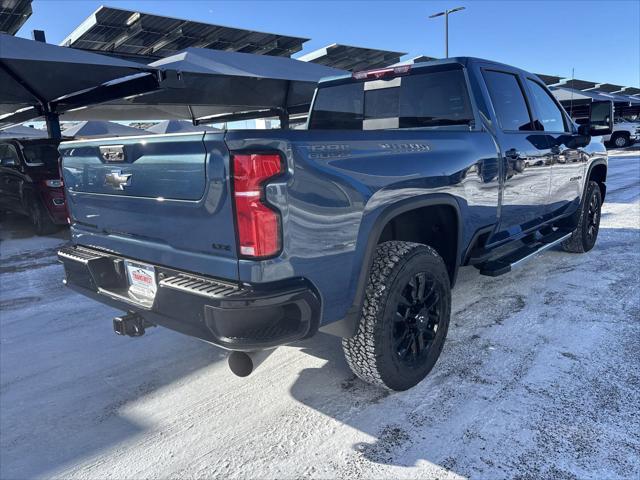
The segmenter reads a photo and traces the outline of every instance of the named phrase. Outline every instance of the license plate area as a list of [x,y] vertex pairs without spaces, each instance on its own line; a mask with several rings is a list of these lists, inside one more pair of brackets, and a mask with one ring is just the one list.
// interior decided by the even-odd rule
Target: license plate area
[[125,260],[125,266],[128,283],[128,292],[129,297],[146,306],[152,306],[157,290],[156,274],[155,267],[147,264]]

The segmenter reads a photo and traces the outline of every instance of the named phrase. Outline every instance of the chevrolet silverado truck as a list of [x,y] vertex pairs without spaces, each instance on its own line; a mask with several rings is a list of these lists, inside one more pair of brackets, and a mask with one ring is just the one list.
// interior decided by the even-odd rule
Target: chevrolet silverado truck
[[614,120],[614,124],[610,135],[603,136],[603,142],[614,148],[624,148],[632,145],[640,139],[640,123],[636,122],[632,122],[621,118]]
[[460,266],[474,265],[483,275],[500,276],[540,251],[559,244],[568,252],[582,253],[593,249],[598,233],[601,206],[606,194],[607,154],[599,136],[611,132],[612,106],[592,110],[590,124],[577,127],[537,76],[503,64],[466,57],[360,72],[319,82],[305,130],[242,130],[64,142],[60,149],[71,218],[72,245],[58,251],[66,272],[66,286],[127,313],[113,320],[116,333],[134,336],[157,324],[228,349],[231,370],[247,376],[273,348],[308,338],[321,331],[340,337],[349,367],[363,380],[393,390],[406,390],[421,381],[435,365],[443,346],[451,315],[451,293]]

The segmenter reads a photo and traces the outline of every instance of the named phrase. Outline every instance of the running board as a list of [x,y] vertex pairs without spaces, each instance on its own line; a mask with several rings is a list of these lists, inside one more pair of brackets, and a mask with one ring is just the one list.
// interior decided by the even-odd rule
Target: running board
[[496,277],[508,273],[515,267],[525,262],[537,254],[542,252],[555,246],[567,239],[571,236],[571,232],[561,231],[560,230],[542,238],[534,243],[523,247],[501,258],[489,261],[478,266],[481,275]]

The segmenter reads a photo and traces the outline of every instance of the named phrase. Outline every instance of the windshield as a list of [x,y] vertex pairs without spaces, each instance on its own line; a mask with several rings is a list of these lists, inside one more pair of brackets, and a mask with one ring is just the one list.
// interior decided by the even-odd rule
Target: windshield
[[323,87],[318,89],[309,125],[309,129],[352,129],[363,130],[382,128],[415,128],[454,125],[469,125],[474,118],[464,76],[462,69],[451,70],[409,75],[388,80],[377,80]]
[[28,165],[39,165],[43,164],[50,169],[58,169],[58,164],[59,154],[56,146],[48,144],[33,144],[31,145],[24,145],[22,150],[25,160]]

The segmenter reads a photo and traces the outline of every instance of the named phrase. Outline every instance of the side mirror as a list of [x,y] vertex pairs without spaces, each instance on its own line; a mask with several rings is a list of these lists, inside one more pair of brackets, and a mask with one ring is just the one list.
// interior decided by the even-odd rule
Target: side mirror
[[17,164],[15,158],[11,157],[6,157],[8,158],[2,158],[0,161],[0,165],[7,167],[12,166],[16,166]]
[[588,125],[580,125],[578,129],[578,133],[570,135],[563,136],[561,141],[567,148],[571,149],[575,149],[584,147],[588,145],[590,141],[591,137],[588,133],[583,133],[588,130]]
[[[612,134],[613,129],[613,119],[614,117],[613,102],[609,101],[604,101],[602,102],[592,102],[590,108],[590,115],[588,125],[581,125],[578,131],[580,134],[584,134],[592,136],[600,136]],[[588,131],[584,132],[584,127],[587,127]]]

